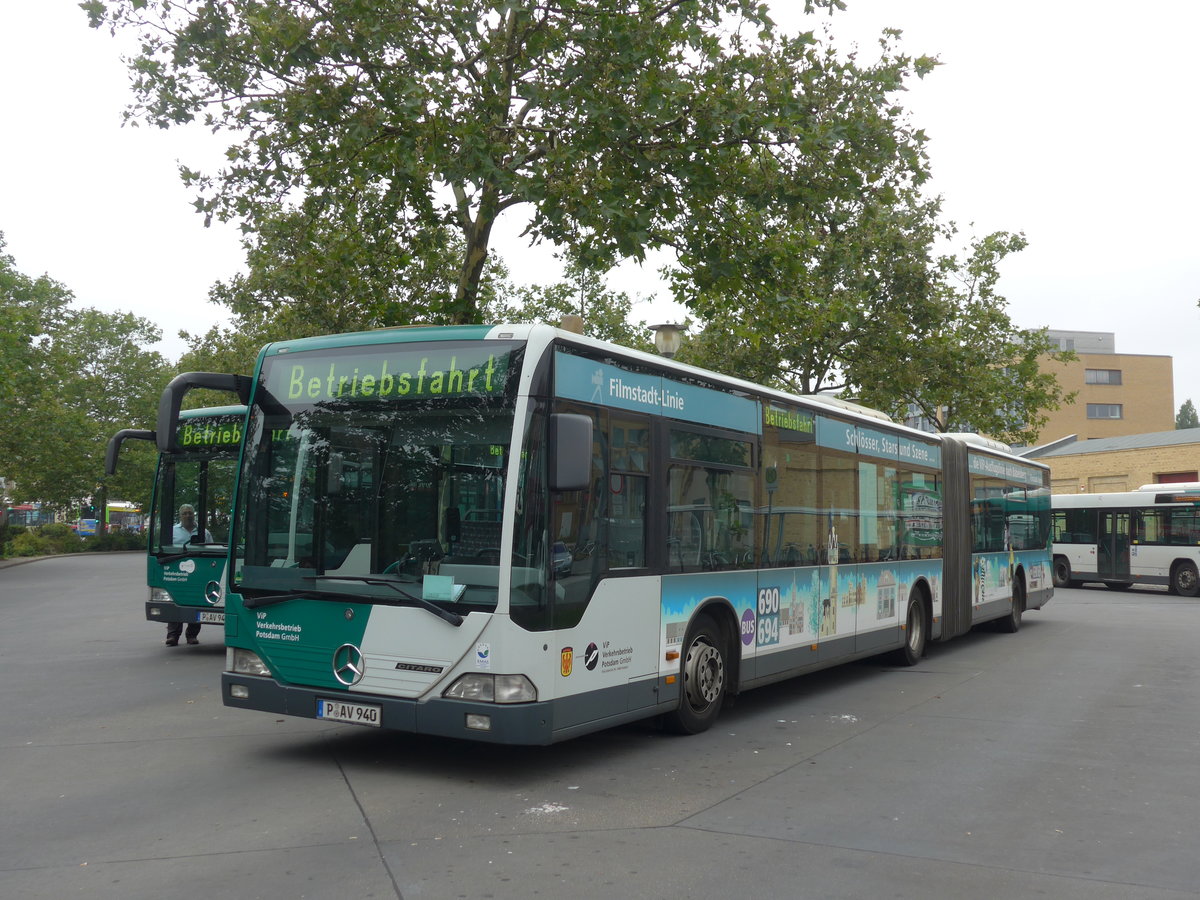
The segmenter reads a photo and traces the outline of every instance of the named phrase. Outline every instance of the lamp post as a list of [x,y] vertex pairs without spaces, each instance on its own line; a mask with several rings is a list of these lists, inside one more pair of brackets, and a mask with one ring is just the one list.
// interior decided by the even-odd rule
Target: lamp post
[[657,352],[667,358],[673,358],[679,350],[682,339],[682,329],[680,325],[673,323],[665,323],[649,326],[654,333],[654,341]]

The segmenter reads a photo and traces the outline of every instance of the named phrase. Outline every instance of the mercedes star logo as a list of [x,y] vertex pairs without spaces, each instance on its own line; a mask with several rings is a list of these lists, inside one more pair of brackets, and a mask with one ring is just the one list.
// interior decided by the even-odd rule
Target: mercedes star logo
[[355,645],[347,643],[339,647],[333,655],[332,667],[335,678],[344,685],[353,686],[363,679],[365,671],[365,664],[361,650]]
[[207,602],[211,605],[215,605],[219,604],[222,598],[221,584],[216,581],[209,581],[205,587],[204,596]]

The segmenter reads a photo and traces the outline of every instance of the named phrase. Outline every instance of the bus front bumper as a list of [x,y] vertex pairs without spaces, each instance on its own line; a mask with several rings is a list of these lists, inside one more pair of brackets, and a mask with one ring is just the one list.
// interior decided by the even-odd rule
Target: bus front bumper
[[[222,672],[222,701],[225,706],[316,719],[319,700],[324,699],[379,707],[379,727],[386,730],[508,744],[548,744],[557,739],[552,730],[552,704],[548,702],[513,704],[490,704],[435,698],[421,701],[329,690],[323,691],[281,684],[272,678]],[[469,727],[467,721],[490,724],[489,728]]]
[[145,605],[146,609],[146,620],[164,623],[174,622],[211,624],[223,624],[225,619],[224,608],[181,606],[171,602],[147,601]]

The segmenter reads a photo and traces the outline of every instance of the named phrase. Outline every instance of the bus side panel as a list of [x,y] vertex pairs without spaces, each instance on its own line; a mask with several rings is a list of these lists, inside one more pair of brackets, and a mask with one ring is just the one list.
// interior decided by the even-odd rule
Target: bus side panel
[[[539,697],[554,700],[553,728],[556,733],[638,710],[652,715],[654,705],[661,702],[658,693],[659,673],[662,657],[659,651],[661,579],[657,576],[610,578],[599,583],[578,626],[553,632],[550,664],[530,671],[539,688]],[[504,658],[536,659],[548,635],[529,631],[530,653],[508,654]]]
[[1015,555],[1016,565],[1020,566],[1025,578],[1026,588],[1026,609],[1041,609],[1053,596],[1052,568],[1049,555],[1044,549],[1035,551],[1018,551]]

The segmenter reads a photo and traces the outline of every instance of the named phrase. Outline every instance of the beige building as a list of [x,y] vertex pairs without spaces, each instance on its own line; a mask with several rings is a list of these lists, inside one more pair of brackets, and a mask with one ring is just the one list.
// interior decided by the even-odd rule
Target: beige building
[[1134,491],[1144,484],[1190,482],[1200,481],[1200,428],[1194,428],[1080,441],[1069,438],[1028,451],[1022,454],[1050,465],[1052,494]]
[[1112,333],[1051,331],[1047,334],[1060,348],[1073,350],[1079,356],[1077,361],[1064,363],[1046,359],[1042,369],[1055,373],[1065,393],[1077,393],[1073,403],[1051,413],[1040,433],[1040,441],[1054,441],[1072,435],[1081,440],[1151,433],[1174,428],[1176,412],[1173,391],[1173,359],[1169,356],[1115,353],[1115,337]]

